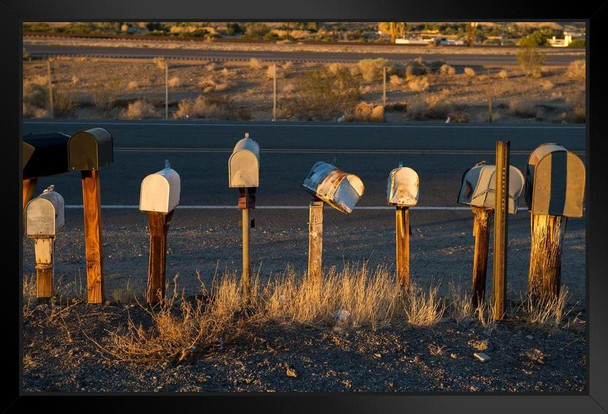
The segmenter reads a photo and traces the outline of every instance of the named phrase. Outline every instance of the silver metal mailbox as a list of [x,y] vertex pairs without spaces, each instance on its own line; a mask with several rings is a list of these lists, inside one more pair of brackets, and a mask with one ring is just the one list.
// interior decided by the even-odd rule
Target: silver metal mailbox
[[404,167],[400,164],[398,168],[393,169],[389,174],[387,185],[387,201],[389,205],[404,206],[414,206],[417,204],[419,196],[419,176],[414,170],[408,167]]
[[140,203],[139,210],[144,211],[168,213],[174,210],[179,203],[181,187],[180,177],[178,173],[170,167],[167,161],[166,167],[162,170],[145,177],[141,184],[140,195]]
[[356,204],[364,192],[364,185],[360,178],[353,174],[349,174],[326,162],[320,161],[314,164],[303,183],[303,187],[309,192],[323,201],[340,211],[347,214],[351,213]]
[[259,146],[255,140],[249,138],[249,133],[245,133],[245,137],[237,142],[229,159],[228,164],[229,187],[259,187]]
[[26,207],[26,235],[29,237],[54,237],[60,229],[64,226],[64,208],[65,204],[62,196],[53,190],[52,185],[37,197],[29,201]]
[[[489,208],[495,209],[495,165],[478,164],[465,172],[459,193],[458,202],[473,206]],[[520,170],[513,166],[510,166],[509,175],[508,204],[508,210],[510,214],[516,214],[518,201],[524,187],[524,177]]]
[[529,157],[526,174],[526,202],[530,211],[535,214],[546,214],[570,217],[582,217],[586,175],[584,163],[579,157],[562,146],[554,143],[545,143],[536,148]]

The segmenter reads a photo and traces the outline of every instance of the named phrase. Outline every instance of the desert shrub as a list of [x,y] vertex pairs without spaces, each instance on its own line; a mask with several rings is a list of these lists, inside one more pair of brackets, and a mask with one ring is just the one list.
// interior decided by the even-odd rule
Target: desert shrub
[[205,66],[205,70],[209,72],[212,72],[216,70],[217,68],[217,64],[213,62],[211,62]]
[[364,59],[359,61],[357,65],[361,73],[362,77],[365,82],[371,82],[375,80],[381,79],[383,74],[383,69],[387,64],[387,60],[382,58],[377,58],[375,59]]
[[185,99],[178,103],[178,108],[174,114],[174,118],[198,118],[221,119],[242,119],[247,116],[243,111],[236,107],[229,97],[222,95],[213,95],[201,96],[199,95],[195,100]]
[[554,83],[549,80],[543,80],[540,84],[542,89],[545,90],[550,90],[554,88]]
[[568,66],[566,70],[566,76],[573,79],[585,79],[586,75],[586,63],[584,59],[571,62]]
[[440,321],[446,309],[445,301],[438,297],[438,287],[431,287],[427,293],[419,286],[412,284],[409,292],[405,299],[405,314],[407,322],[414,326],[432,326]]
[[248,23],[243,38],[252,39],[264,39],[265,36],[269,34],[271,30],[266,24],[259,22],[252,23]]
[[389,79],[390,79],[389,81],[390,85],[395,86],[399,86],[403,84],[404,82],[404,78],[400,77],[397,75],[391,75]]
[[375,106],[366,102],[362,101],[355,108],[353,114],[352,120],[358,121],[377,122],[384,122],[384,107],[381,105]]
[[38,107],[25,103],[23,103],[22,109],[24,118],[50,118],[50,113],[46,108],[42,108]]
[[168,87],[172,88],[176,88],[181,86],[181,80],[178,76],[174,76],[168,80]]
[[404,71],[406,76],[421,76],[427,74],[428,68],[420,58],[410,61],[405,65],[405,69]]
[[137,81],[130,81],[127,85],[127,89],[132,90],[138,89],[139,87],[139,82]]
[[447,119],[448,114],[454,111],[453,104],[449,101],[437,96],[430,96],[425,99],[419,98],[408,103],[407,108],[407,114],[409,118],[417,120],[436,120],[440,119],[444,120]]
[[531,34],[523,38],[519,41],[520,46],[529,47],[536,47],[545,45],[547,42],[547,38],[541,31],[536,31]]
[[284,70],[288,70],[292,68],[293,66],[293,62],[289,61],[286,61],[282,66],[282,67]]
[[257,70],[262,69],[263,65],[261,61],[259,59],[255,58],[251,58],[249,61],[249,64],[250,68],[255,69]]
[[453,75],[456,73],[456,69],[452,66],[447,64],[443,64],[440,68],[440,73],[444,75]]
[[509,106],[509,110],[512,115],[519,117],[528,118],[535,117],[537,113],[537,109],[536,105],[529,101],[524,99],[511,99]]
[[45,108],[49,105],[48,82],[48,78],[39,76],[36,77],[23,83],[23,103],[33,108]]
[[546,59],[546,54],[538,51],[536,48],[530,47],[525,47],[521,49],[523,50],[517,52],[517,60],[520,67],[526,76],[533,76],[537,77],[542,75],[542,67]]
[[418,93],[423,92],[429,88],[429,81],[427,77],[410,77],[408,80],[408,86],[411,91]]
[[501,79],[507,79],[509,77],[508,72],[504,69],[503,69],[498,73],[498,77]]
[[470,119],[470,117],[468,113],[456,111],[457,112],[449,112],[447,115],[451,123],[468,123]]
[[127,108],[121,112],[120,117],[124,119],[157,119],[161,117],[159,113],[156,109],[153,104],[146,100],[139,100],[129,103]]
[[230,70],[227,68],[225,67],[219,72],[223,75],[221,76],[228,77],[230,74]]
[[121,88],[119,80],[113,79],[114,80],[92,82],[89,86],[88,91],[94,104],[100,111],[108,111],[113,107],[118,96],[121,91]]
[[380,105],[374,107],[371,114],[370,113],[369,121],[374,122],[384,122],[385,117],[384,112],[384,106]]
[[74,115],[77,104],[76,101],[76,91],[73,85],[68,84],[61,87],[53,87],[53,113],[54,117],[70,117]]
[[469,67],[465,67],[464,70],[464,74],[470,77],[472,77],[476,75],[476,73],[474,69]]
[[159,69],[165,70],[166,68],[167,63],[165,59],[162,57],[154,57],[152,61],[155,66]]
[[586,46],[586,42],[585,39],[573,39],[571,43],[568,46],[568,47],[573,48],[583,48]]
[[283,110],[287,118],[294,117],[315,120],[325,120],[335,118],[347,111],[351,111],[360,99],[359,82],[346,68],[339,68],[334,74],[326,67],[316,70],[308,71],[294,80],[294,88],[293,97],[285,99]]

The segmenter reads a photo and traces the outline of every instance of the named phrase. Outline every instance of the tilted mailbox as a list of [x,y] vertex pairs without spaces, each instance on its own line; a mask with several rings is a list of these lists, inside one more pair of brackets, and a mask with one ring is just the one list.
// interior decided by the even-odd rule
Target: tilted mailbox
[[42,194],[28,202],[25,211],[26,221],[26,232],[27,236],[34,239],[35,256],[36,260],[37,288],[37,298],[48,298],[52,296],[53,263],[54,251],[54,240],[58,232],[64,225],[64,199],[60,194],[54,191],[54,186],[49,186]]
[[321,161],[314,164],[306,178],[304,179],[303,186],[308,192],[317,197],[342,213],[350,214],[364,192],[364,185],[360,178],[356,175],[347,173],[328,163]]
[[407,167],[400,166],[392,170],[389,174],[387,185],[387,201],[389,205],[401,206],[405,207],[414,206],[417,204],[419,196],[419,178],[417,173],[412,169]]
[[409,207],[414,206],[418,203],[419,195],[419,176],[412,168],[404,167],[400,163],[398,167],[390,171],[387,182],[387,204],[396,206],[396,272],[397,278],[403,288],[407,292],[409,288],[410,272],[410,234]]
[[179,174],[167,164],[164,169],[145,177],[141,184],[139,209],[142,211],[163,213],[167,214],[175,209],[179,203],[180,198],[181,184]]
[[113,139],[110,133],[106,130],[102,128],[94,128],[84,131],[80,131],[74,134],[69,138],[68,145],[68,165],[70,170],[88,171],[97,170],[112,163],[113,161]]
[[[491,209],[495,209],[495,200],[496,170],[495,165],[490,165],[479,163],[465,172],[463,176],[461,186],[458,197],[458,202],[473,206]],[[518,201],[521,194],[524,188],[524,177],[520,170],[513,166],[509,167],[508,210],[510,214],[516,214]]]
[[164,169],[145,177],[141,184],[139,210],[147,212],[149,225],[150,239],[147,292],[146,298],[148,303],[153,304],[159,303],[165,296],[166,250],[168,228],[174,212],[180,201],[181,183],[179,174],[172,168],[166,159]]
[[30,134],[24,136],[22,144],[23,150],[23,180],[28,179],[51,176],[68,172],[67,149],[67,144],[70,137],[63,133],[52,133]]
[[247,132],[244,138],[237,142],[229,159],[228,165],[229,185],[230,188],[236,188],[249,187],[247,188],[259,187],[259,164],[260,152],[258,143],[254,140],[250,138]]
[[554,143],[545,143],[536,148],[529,156],[526,175],[526,200],[529,210],[534,214],[544,214],[569,217],[582,217],[586,175],[584,163],[579,157],[562,146]]

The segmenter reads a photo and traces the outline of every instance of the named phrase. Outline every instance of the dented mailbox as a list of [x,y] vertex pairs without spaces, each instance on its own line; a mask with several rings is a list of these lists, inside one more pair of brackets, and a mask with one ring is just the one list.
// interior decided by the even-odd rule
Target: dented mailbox
[[113,161],[113,139],[110,133],[102,128],[94,128],[85,131],[81,131],[74,134],[70,137],[67,144],[68,148],[68,166],[69,170],[77,170],[82,171],[93,170],[97,170],[112,163]]
[[26,235],[31,238],[48,237],[53,237],[57,234],[58,230],[64,226],[64,200],[62,196],[53,190],[53,185],[45,190],[42,194],[28,202],[26,206]]
[[419,195],[419,178],[417,173],[412,169],[408,167],[404,167],[400,164],[398,168],[393,169],[389,174],[387,185],[387,201],[389,205],[403,206],[405,207],[414,206],[417,204]]
[[249,138],[249,134],[247,132],[244,138],[237,142],[229,159],[228,164],[229,188],[242,187],[259,187],[259,146],[255,140]]
[[326,162],[320,161],[314,164],[303,183],[303,187],[309,192],[323,201],[340,211],[347,214],[351,213],[353,209],[364,192],[364,185],[360,178],[353,174],[349,174]]
[[579,157],[562,146],[554,143],[545,143],[536,148],[529,157],[526,174],[526,203],[532,214],[545,214],[569,217],[582,217],[586,175],[584,163]]
[[140,204],[139,209],[142,211],[168,213],[174,210],[179,205],[181,186],[180,177],[176,171],[170,168],[167,162],[165,169],[149,175],[145,177],[141,184],[140,195]]
[[[488,165],[480,163],[466,171],[463,177],[457,202],[474,206],[495,209],[495,193],[496,169],[495,165]],[[516,214],[518,201],[524,187],[524,177],[520,170],[513,166],[510,166],[509,179],[508,204],[508,210],[510,214]]]

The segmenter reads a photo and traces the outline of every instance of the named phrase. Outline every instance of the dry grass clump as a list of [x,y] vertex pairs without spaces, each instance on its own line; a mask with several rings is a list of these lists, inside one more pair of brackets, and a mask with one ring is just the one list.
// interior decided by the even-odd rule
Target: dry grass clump
[[529,295],[523,300],[517,310],[522,311],[526,316],[526,321],[532,324],[536,324],[552,328],[556,328],[562,325],[566,318],[573,311],[573,306],[568,307],[568,303],[570,299],[570,295],[567,287],[563,287],[560,291],[559,296],[535,300]]
[[447,64],[443,64],[440,68],[440,74],[445,75],[452,75],[456,74],[456,69],[452,66]]
[[509,75],[507,71],[508,70],[503,69],[498,73],[498,77],[501,79],[508,79]]
[[88,88],[88,91],[95,106],[102,112],[108,111],[113,108],[115,102],[122,90],[119,79],[111,79],[104,81],[97,81],[90,84]]
[[204,77],[199,80],[198,85],[202,90],[205,93],[215,92],[220,91],[224,91],[232,87],[232,83],[228,81],[221,82],[217,81],[210,77]]
[[409,324],[416,326],[432,326],[440,321],[446,309],[445,301],[438,296],[438,286],[430,287],[427,293],[419,286],[412,282],[404,303],[404,310],[406,319]]
[[397,75],[391,75],[389,79],[389,81],[390,85],[395,86],[399,86],[403,85],[405,79]]
[[127,89],[130,90],[135,90],[139,88],[139,86],[140,86],[138,81],[130,81],[127,85]]
[[376,59],[364,59],[359,61],[357,65],[360,71],[362,77],[365,82],[371,82],[375,80],[382,79],[383,71],[383,67],[387,66],[387,60],[383,58],[378,58]]
[[249,61],[249,64],[250,68],[258,70],[263,68],[263,64],[262,63],[259,59],[255,58],[251,58]]
[[435,95],[431,95],[424,98],[420,97],[409,102],[407,106],[407,114],[409,118],[417,120],[446,119],[448,115],[454,112],[454,105],[448,100],[441,96]]
[[133,102],[129,103],[127,109],[123,110],[119,116],[123,119],[159,119],[161,116],[157,109],[155,108],[153,104],[148,101],[144,99],[140,99]]
[[153,64],[159,69],[165,70],[168,63],[167,62],[165,58],[161,57],[156,57],[152,59]]
[[576,60],[570,63],[566,70],[566,76],[573,79],[580,79],[584,80],[586,76],[586,61],[583,59],[579,60]]
[[237,108],[227,95],[211,95],[203,96],[199,95],[195,100],[187,99],[181,100],[178,104],[178,108],[174,113],[174,117],[178,119],[199,118],[226,119],[248,119],[248,113],[240,108]]
[[48,85],[48,78],[38,75],[29,80],[25,80],[23,84],[23,101],[25,107],[26,103],[29,107],[36,108],[46,108],[49,102]]
[[517,53],[517,57],[518,63],[521,69],[526,76],[541,77],[543,68],[546,58],[546,54],[537,50],[536,48],[530,47],[525,47]]
[[384,122],[384,108],[381,104],[376,106],[372,104],[362,101],[355,107],[354,111],[353,120],[358,121]]
[[465,67],[464,69],[464,73],[466,76],[473,77],[477,74],[476,73],[474,69],[470,67]]
[[527,118],[536,117],[537,112],[537,108],[535,104],[527,100],[523,99],[512,99],[509,104],[509,110],[511,114],[518,117]]
[[290,70],[293,66],[293,62],[291,61],[286,61],[282,66],[283,69],[286,70]]
[[427,77],[420,77],[412,76],[407,78],[407,84],[410,90],[414,92],[418,93],[426,91],[429,87],[429,81]]
[[177,76],[172,76],[168,81],[168,87],[172,88],[176,88],[181,86],[182,84],[181,79]]
[[551,90],[554,88],[555,84],[549,80],[543,80],[540,84],[542,89],[545,90]]

